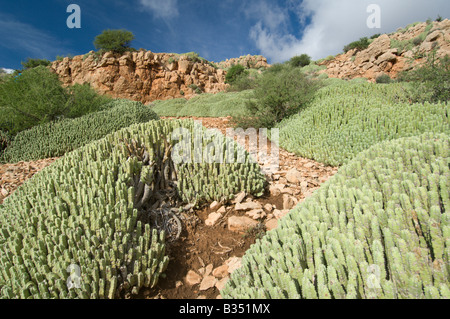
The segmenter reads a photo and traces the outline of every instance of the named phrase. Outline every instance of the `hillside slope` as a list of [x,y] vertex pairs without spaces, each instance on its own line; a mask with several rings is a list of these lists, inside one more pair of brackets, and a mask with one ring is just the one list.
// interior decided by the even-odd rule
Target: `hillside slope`
[[411,69],[418,65],[422,64],[427,60],[427,56],[435,50],[435,58],[441,58],[450,54],[450,20],[447,19],[440,22],[420,23],[410,25],[393,33],[381,35],[372,42],[367,49],[360,51],[356,49],[351,50],[344,54],[337,55],[335,58],[325,60],[319,64],[328,67],[319,73],[326,73],[329,77],[336,78],[351,79],[359,77],[363,77],[373,81],[380,75],[387,74],[391,77],[394,78],[402,71]]

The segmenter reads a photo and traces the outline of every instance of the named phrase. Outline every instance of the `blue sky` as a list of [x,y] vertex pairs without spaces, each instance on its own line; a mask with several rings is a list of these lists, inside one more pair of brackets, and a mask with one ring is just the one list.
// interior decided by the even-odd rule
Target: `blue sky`
[[[381,33],[388,33],[413,22],[436,18],[438,14],[445,18],[450,18],[450,1],[446,0],[259,0],[103,0],[96,1],[80,0],[44,0],[40,1],[22,0],[0,0],[0,67],[12,69],[21,67],[20,62],[29,57],[54,60],[57,55],[80,55],[94,49],[93,39],[105,29],[126,29],[133,32],[135,36],[132,46],[137,49],[142,48],[156,52],[169,52],[182,53],[194,51],[211,61],[218,61],[249,54],[262,54],[272,63],[285,61],[295,55],[306,53],[317,59],[341,52],[344,45],[361,37]],[[81,9],[81,29],[69,29],[65,23],[69,15],[66,11],[69,4],[78,4]],[[380,6],[381,29],[367,28],[367,8],[368,4],[376,4]]]

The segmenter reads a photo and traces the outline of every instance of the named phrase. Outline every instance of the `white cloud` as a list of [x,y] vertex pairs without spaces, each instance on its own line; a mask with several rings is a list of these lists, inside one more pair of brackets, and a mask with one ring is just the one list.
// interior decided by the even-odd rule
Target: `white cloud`
[[156,17],[165,19],[175,17],[179,15],[178,6],[177,0],[140,0],[141,5],[147,10],[149,10],[153,13],[154,13]]
[[[285,61],[296,55],[308,53],[313,59],[317,59],[340,53],[345,45],[362,37],[372,35],[376,33],[389,33],[416,21],[424,21],[430,18],[435,19],[438,14],[445,18],[450,17],[450,2],[446,0],[393,0],[304,0],[299,4],[292,0],[288,0],[288,5],[286,9],[297,15],[299,21],[303,22],[309,15],[312,21],[303,31],[303,36],[299,38],[287,32],[288,14],[278,14],[273,22],[267,23],[268,12],[260,12],[257,17],[259,21],[250,29],[250,37],[264,56],[268,58],[272,63]],[[381,29],[371,29],[367,27],[367,19],[370,14],[366,11],[369,4],[378,4],[381,8]],[[270,5],[277,12],[282,12],[281,8],[275,4]],[[263,6],[268,6],[266,1]]]
[[5,68],[1,68],[0,66],[0,70],[1,69],[7,73],[7,74],[11,74],[15,71],[13,69]]
[[261,2],[256,5],[253,3],[246,3],[244,7],[245,13],[248,18],[256,16],[264,25],[270,29],[276,29],[282,27],[280,26],[285,26],[287,18],[287,12],[281,8],[275,5],[271,5],[266,2]]

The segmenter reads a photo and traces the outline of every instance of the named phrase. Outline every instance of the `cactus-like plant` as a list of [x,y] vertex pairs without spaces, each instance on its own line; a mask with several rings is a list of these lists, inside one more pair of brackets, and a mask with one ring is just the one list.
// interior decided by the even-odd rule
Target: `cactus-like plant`
[[314,194],[295,208],[282,219],[278,228],[269,232],[246,252],[243,258],[242,267],[235,271],[221,293],[224,298],[428,298],[448,298],[450,282],[449,254],[450,250],[449,177],[450,140],[448,135],[426,133],[420,136],[404,138],[380,143],[361,153],[343,167]]
[[[206,201],[220,200],[226,191],[227,196],[237,193],[247,187],[257,196],[264,188],[264,177],[248,159],[243,163],[228,164],[202,163],[173,163],[170,153],[176,141],[169,138],[176,128],[185,128],[190,132],[199,127],[192,121],[175,121],[165,120],[133,125],[69,153],[35,175],[19,188],[0,205],[0,298],[116,298],[128,292],[137,294],[142,287],[154,287],[169,263],[165,253],[166,234],[148,219],[148,214],[154,205],[159,205],[160,192],[177,184],[176,190],[184,201],[195,201],[199,204]],[[235,176],[236,184],[228,185],[225,180],[233,171],[245,166],[248,176]]]
[[450,107],[446,103],[436,103],[410,104],[408,96],[404,86],[400,83],[384,86],[368,83],[361,84],[347,83],[342,81],[337,84],[330,85],[319,90],[316,94],[311,106],[300,114],[283,121],[277,126],[280,130],[279,136],[281,147],[300,156],[313,159],[323,163],[336,166],[345,164],[360,152],[382,141],[417,135],[427,132],[450,133],[449,116]]
[[67,152],[74,150],[88,143],[101,138],[108,134],[136,123],[142,123],[158,119],[158,115],[142,104],[143,103],[124,100],[116,100],[109,103],[105,106],[105,110],[73,119],[64,119],[59,121],[36,126],[28,130],[18,133],[4,154],[4,160],[8,162],[29,161],[45,158],[62,156]]

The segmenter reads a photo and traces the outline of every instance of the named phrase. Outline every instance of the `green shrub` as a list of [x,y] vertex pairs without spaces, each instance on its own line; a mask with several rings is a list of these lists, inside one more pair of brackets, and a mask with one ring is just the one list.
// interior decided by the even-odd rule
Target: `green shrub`
[[199,87],[195,84],[190,84],[188,87],[192,89],[196,94],[202,94],[203,92],[200,87]]
[[241,76],[238,77],[228,89],[227,87],[227,92],[240,92],[242,91],[254,89],[256,86],[256,78],[250,76],[248,72],[245,72],[245,75]]
[[263,73],[255,69],[247,69],[249,70],[245,70],[234,78],[235,79],[231,80],[230,85],[227,89],[227,92],[240,92],[242,91],[254,89],[256,86],[257,80],[260,76],[260,73]]
[[414,45],[412,44],[412,40],[406,40],[398,41],[400,40],[391,39],[391,43],[390,44],[391,48],[396,48],[400,51],[399,52],[409,51],[413,49]]
[[333,81],[330,85],[319,90],[310,106],[299,114],[283,121],[277,125],[279,129],[280,147],[303,157],[313,159],[319,162],[335,166],[345,164],[357,154],[382,141],[420,134],[425,132],[450,133],[449,118],[450,107],[446,104],[431,104],[427,102],[423,104],[410,104],[408,90],[400,83],[385,85],[379,85],[371,83],[357,83],[341,81]]
[[362,37],[364,38],[361,38],[357,41],[351,43],[345,46],[343,50],[346,53],[351,50],[353,49],[357,49],[359,51],[366,49],[369,45],[369,39],[366,37]]
[[435,21],[437,22],[441,22],[443,19],[439,14]]
[[4,82],[0,83],[0,128],[14,135],[19,132],[37,125],[45,123],[66,117],[72,118],[96,111],[101,110],[103,105],[112,99],[108,97],[98,95],[88,84],[82,85],[77,84],[71,87],[66,88],[62,87],[57,75],[53,73],[44,66],[41,66],[23,71],[20,76],[12,77],[8,77]]
[[381,34],[375,34],[369,38],[372,40],[376,39],[381,36]]
[[208,61],[205,58],[201,57],[200,56],[197,52],[187,52],[189,53],[185,53],[182,55],[186,57],[191,61],[195,63],[206,62]]
[[276,63],[272,65],[262,73],[265,73],[263,74],[278,73],[289,68],[287,64],[277,63]]
[[320,66],[313,63],[302,68],[301,69],[302,73],[306,74],[308,77],[313,78],[317,77],[318,76],[317,73],[322,70],[326,70],[328,68],[324,65],[322,65]]
[[43,65],[23,71],[20,76],[8,78],[6,81],[0,84],[0,129],[5,130],[12,134],[16,133],[42,123],[55,120],[65,114],[69,108],[68,97],[66,90],[62,87],[57,75],[52,73]]
[[300,68],[284,69],[278,72],[269,71],[264,73],[257,81],[256,87],[254,91],[254,100],[246,102],[246,105],[251,117],[246,116],[244,117],[234,116],[233,121],[238,127],[247,128],[251,127],[256,128],[271,128],[284,118],[291,116],[307,106],[319,86],[319,82],[308,79]]
[[381,75],[376,78],[376,83],[381,84],[388,84],[392,82],[392,80],[389,75],[385,74]]
[[107,51],[111,51],[119,53],[123,53],[130,50],[130,43],[134,40],[134,36],[132,32],[123,29],[119,30],[112,30],[108,29],[103,31],[100,35],[97,35],[94,41],[94,45],[96,49],[104,50]]
[[70,118],[75,118],[91,113],[99,111],[105,109],[108,105],[113,99],[107,95],[100,95],[91,87],[89,83],[85,83],[83,84],[75,84],[67,88],[69,95],[68,99],[71,106],[67,112],[64,116]]
[[449,135],[425,135],[381,143],[360,154],[344,167],[309,198],[300,204],[281,220],[277,229],[271,231],[247,251],[242,260],[242,266],[234,272],[221,293],[224,298],[247,299],[298,299],[431,299],[450,298],[448,265],[450,261],[449,248],[450,241],[449,160]]
[[440,101],[445,102],[450,100],[450,55],[436,61],[432,55],[428,56],[427,63],[416,69],[400,73],[398,77],[398,81],[411,83],[412,87],[412,101],[421,103],[426,102],[436,102]]
[[419,37],[414,38],[412,41],[413,45],[416,46],[420,45],[424,40],[423,38],[422,40],[422,38],[418,36]]
[[24,131],[20,132],[4,153],[4,161],[11,162],[28,161],[61,156],[90,142],[101,138],[110,133],[131,125],[137,123],[141,123],[157,119],[157,115],[147,107],[138,102],[123,100],[117,100],[110,103],[105,110],[90,114],[74,119],[65,119],[40,125]]
[[36,59],[28,58],[25,62],[21,62],[22,65],[25,70],[26,70],[38,67],[39,66],[48,66],[52,63],[48,60],[44,59]]
[[228,69],[225,79],[225,83],[229,84],[233,84],[240,76],[246,76],[249,74],[245,72],[245,69],[242,65],[238,64],[237,64],[232,66]]
[[311,57],[306,54],[301,54],[303,55],[292,57],[289,62],[292,67],[303,67],[309,65],[311,62]]
[[[199,125],[193,121],[180,121],[152,121],[127,127],[70,153],[35,175],[19,188],[0,205],[0,298],[60,299],[71,298],[111,299],[121,297],[126,293],[138,294],[143,287],[153,288],[166,269],[169,259],[165,253],[166,228],[153,219],[156,214],[151,208],[158,200],[160,190],[172,190],[191,203],[199,203],[209,199],[233,198],[240,190],[256,196],[262,195],[265,180],[257,163],[250,163],[248,153],[244,154],[244,162],[231,164],[175,163],[170,152],[176,148],[175,140],[170,138],[175,129],[183,128],[192,133]],[[76,286],[70,289],[67,283],[79,275]],[[80,271],[77,275],[70,273],[77,265]],[[164,185],[169,181],[174,182],[168,186]]]

